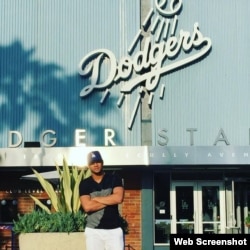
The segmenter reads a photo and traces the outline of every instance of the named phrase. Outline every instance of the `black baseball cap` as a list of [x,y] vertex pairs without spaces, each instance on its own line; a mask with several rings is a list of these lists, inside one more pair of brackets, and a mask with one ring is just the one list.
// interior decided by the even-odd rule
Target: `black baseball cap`
[[91,151],[93,152],[89,152],[87,156],[87,159],[88,165],[92,164],[96,162],[102,162],[103,164],[103,160],[101,155],[99,151]]

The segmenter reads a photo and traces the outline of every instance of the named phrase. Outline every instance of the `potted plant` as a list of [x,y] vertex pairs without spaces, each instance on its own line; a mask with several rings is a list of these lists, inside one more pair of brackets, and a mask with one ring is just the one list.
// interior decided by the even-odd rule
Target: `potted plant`
[[250,213],[248,213],[248,215],[245,219],[245,225],[248,227],[250,227]]
[[76,167],[72,167],[68,166],[67,161],[63,158],[63,166],[55,165],[59,175],[59,183],[58,187],[54,187],[50,182],[43,178],[43,176],[34,169],[32,169],[35,175],[51,201],[52,207],[52,211],[35,197],[32,194],[31,197],[41,209],[41,211],[35,210],[31,213],[22,215],[18,215],[18,219],[14,221],[14,225],[13,229],[14,233],[19,234],[19,244],[20,250],[54,250],[58,249],[62,250],[75,249],[85,249],[84,229],[85,225],[85,213],[81,210],[81,206],[79,196],[79,185],[81,180],[89,176],[89,172],[87,168],[80,169]]

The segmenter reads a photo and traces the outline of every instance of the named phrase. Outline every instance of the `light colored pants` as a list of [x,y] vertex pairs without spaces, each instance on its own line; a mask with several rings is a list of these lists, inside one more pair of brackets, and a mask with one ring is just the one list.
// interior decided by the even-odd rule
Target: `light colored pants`
[[94,229],[86,227],[85,229],[86,243],[86,250],[124,250],[124,239],[123,232],[121,228],[113,229]]

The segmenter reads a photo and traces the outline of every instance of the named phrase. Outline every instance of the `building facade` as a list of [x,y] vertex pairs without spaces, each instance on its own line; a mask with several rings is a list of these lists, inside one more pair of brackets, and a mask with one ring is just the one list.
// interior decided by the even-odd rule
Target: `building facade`
[[103,155],[106,171],[117,171],[124,179],[126,192],[121,211],[129,222],[130,232],[126,237],[126,244],[135,250],[169,249],[170,240],[169,235],[186,233],[195,234],[248,234],[248,229],[243,222],[250,209],[250,118],[247,106],[250,100],[249,43],[250,33],[247,26],[250,1],[242,0],[240,5],[236,0],[188,0],[120,0],[112,1],[95,0],[91,1],[73,0],[27,0],[23,1],[1,0],[0,5],[1,32],[0,43],[0,135],[0,200],[1,246],[3,250],[9,243],[11,235],[8,225],[20,213],[25,213],[33,210],[35,206],[28,195],[32,193],[47,203],[47,198],[36,182],[22,180],[23,176],[31,173],[31,166],[43,172],[53,169],[56,161],[60,165],[64,156],[71,165],[86,166],[86,153],[97,148]]

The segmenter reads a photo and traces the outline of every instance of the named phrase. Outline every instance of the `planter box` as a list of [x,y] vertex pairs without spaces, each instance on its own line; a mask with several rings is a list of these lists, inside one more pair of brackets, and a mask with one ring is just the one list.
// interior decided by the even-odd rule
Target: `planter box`
[[84,250],[86,249],[85,242],[85,237],[84,232],[77,232],[75,233],[34,233],[20,234],[19,237],[19,246],[20,250],[75,250],[79,249]]

